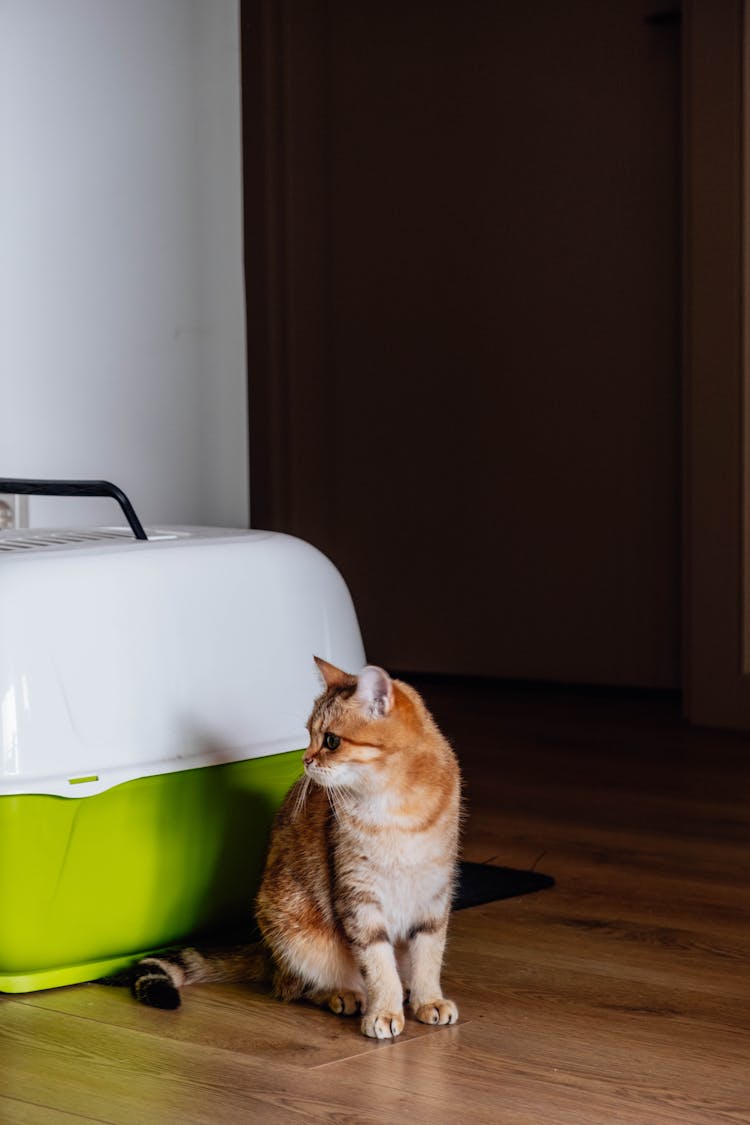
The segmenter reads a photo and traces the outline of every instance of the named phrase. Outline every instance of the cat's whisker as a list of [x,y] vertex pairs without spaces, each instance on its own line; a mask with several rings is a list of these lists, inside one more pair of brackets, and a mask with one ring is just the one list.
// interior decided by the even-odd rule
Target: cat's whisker
[[330,806],[336,820],[340,820],[340,814],[341,810],[339,798],[335,786],[327,786],[326,790]]
[[342,814],[346,812],[345,801],[348,790],[343,786],[335,784],[326,788],[330,796],[331,804],[337,819],[340,819]]
[[305,775],[296,798],[291,817],[292,820],[296,820],[304,808],[306,803],[311,783],[310,777]]

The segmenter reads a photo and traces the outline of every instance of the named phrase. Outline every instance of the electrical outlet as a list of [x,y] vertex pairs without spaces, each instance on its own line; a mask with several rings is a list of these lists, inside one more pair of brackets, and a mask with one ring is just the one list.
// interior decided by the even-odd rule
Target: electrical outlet
[[14,528],[27,528],[29,524],[29,513],[28,496],[16,494],[2,494],[0,498],[0,530]]

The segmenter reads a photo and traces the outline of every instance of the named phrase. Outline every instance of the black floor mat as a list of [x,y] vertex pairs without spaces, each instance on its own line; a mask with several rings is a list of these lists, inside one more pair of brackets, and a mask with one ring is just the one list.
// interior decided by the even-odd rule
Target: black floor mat
[[460,862],[459,884],[454,899],[453,910],[459,910],[507,898],[528,894],[553,886],[555,880],[550,876],[532,871],[515,869],[472,862]]

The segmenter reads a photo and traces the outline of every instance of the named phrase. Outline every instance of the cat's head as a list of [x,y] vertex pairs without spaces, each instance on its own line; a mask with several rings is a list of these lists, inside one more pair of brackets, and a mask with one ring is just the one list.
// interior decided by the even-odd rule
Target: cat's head
[[325,682],[325,689],[315,702],[308,724],[310,742],[304,756],[305,771],[312,780],[325,787],[341,787],[349,789],[371,788],[383,774],[418,722],[418,695],[398,681],[394,681],[381,667],[368,665],[357,675],[350,675],[316,656],[315,661]]

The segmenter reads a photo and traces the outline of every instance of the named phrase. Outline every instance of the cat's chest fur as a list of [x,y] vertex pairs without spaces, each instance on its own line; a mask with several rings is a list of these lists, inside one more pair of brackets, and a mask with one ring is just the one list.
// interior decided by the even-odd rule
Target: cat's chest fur
[[377,903],[391,941],[400,941],[426,919],[437,916],[448,907],[453,885],[456,857],[457,814],[448,808],[442,817],[425,832],[398,826],[381,825],[376,830],[355,820],[348,823],[343,817],[334,837],[334,865],[339,903],[370,897]]

